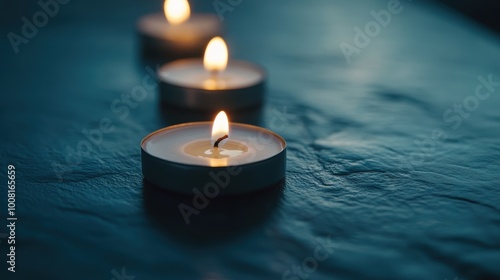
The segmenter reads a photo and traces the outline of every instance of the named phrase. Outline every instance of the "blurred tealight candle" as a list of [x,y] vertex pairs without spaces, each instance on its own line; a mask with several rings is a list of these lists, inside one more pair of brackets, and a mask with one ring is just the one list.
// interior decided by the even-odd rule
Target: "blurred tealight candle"
[[160,83],[160,99],[166,104],[178,107],[213,112],[221,110],[237,110],[259,105],[263,103],[266,77],[265,71],[259,66],[245,61],[229,60],[228,48],[224,40],[220,37],[215,37],[208,44],[203,58],[182,59],[163,65],[158,71],[158,76]]
[[213,123],[209,122],[195,122],[171,126],[152,133],[144,138],[141,144],[142,172],[146,180],[159,187],[175,192],[187,194],[193,194],[193,189],[204,192],[206,187],[218,188],[217,193],[227,195],[247,193],[265,188],[274,185],[284,178],[286,166],[286,143],[284,139],[275,133],[266,129],[246,124],[229,123],[227,116],[223,111],[218,114]]
[[208,14],[191,14],[190,6],[187,0],[165,0],[164,5],[164,13],[153,14],[142,17],[138,23],[138,30],[141,40],[143,55],[149,57],[160,57],[169,60],[192,57],[202,57],[206,44],[214,37],[222,34],[220,21],[217,16]]

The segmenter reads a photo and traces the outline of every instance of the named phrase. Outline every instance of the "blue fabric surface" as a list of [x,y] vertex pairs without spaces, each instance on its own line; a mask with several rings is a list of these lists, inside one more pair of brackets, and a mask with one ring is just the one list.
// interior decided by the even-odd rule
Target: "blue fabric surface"
[[[157,91],[149,90],[146,99],[122,110],[113,108],[151,73],[140,58],[135,25],[139,16],[161,9],[161,1],[142,3],[134,1],[73,1],[67,4],[15,54],[5,35],[0,48],[1,110],[2,205],[6,203],[6,165],[17,166],[17,273],[6,272],[6,239],[1,242],[2,279],[133,279],[220,279],[500,279],[500,110],[500,85],[483,80],[500,81],[500,40],[478,26],[438,6],[416,1],[401,1],[401,11],[364,46],[351,55],[349,64],[339,45],[343,42],[355,46],[355,27],[365,28],[374,18],[370,11],[387,10],[389,1],[244,1],[223,14],[231,57],[249,60],[265,66],[269,73],[267,100],[262,108],[233,113],[232,120],[257,124],[274,130],[288,141],[287,175],[284,184],[248,196],[215,199],[186,225],[177,207],[181,202],[191,203],[191,198],[164,192],[142,180],[139,141],[150,132],[175,123],[213,119],[211,114],[200,114],[159,106]],[[104,118],[110,119],[115,128],[85,154],[76,153],[86,139],[83,130],[97,129]],[[35,3],[1,28],[2,34],[21,33],[21,16],[31,17],[39,8]],[[193,2],[196,11],[216,12],[211,0]],[[4,223],[7,207],[2,206],[1,219]],[[453,104],[462,104],[463,112],[458,111]]]

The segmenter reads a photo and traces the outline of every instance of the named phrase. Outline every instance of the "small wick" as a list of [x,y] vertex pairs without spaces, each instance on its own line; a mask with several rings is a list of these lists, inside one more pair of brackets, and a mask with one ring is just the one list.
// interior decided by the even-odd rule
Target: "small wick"
[[216,148],[218,148],[219,147],[219,143],[223,140],[228,138],[228,135],[224,135],[226,136],[221,137],[215,142],[213,147]]
[[218,78],[217,79],[218,75],[218,72],[220,71],[216,70],[212,70],[211,72],[210,70],[210,78],[214,81],[216,82]]

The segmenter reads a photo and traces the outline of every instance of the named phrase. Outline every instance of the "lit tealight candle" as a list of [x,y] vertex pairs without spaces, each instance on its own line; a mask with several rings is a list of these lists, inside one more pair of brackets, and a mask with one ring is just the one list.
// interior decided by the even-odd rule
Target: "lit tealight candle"
[[184,59],[175,61],[162,66],[158,71],[160,83],[160,95],[163,102],[174,106],[205,111],[216,111],[226,109],[236,110],[261,104],[264,97],[265,71],[257,65],[242,61],[229,60],[228,49],[224,40],[220,37],[215,37],[208,44],[203,59]]
[[146,56],[162,56],[169,60],[174,59],[192,57],[202,57],[206,44],[214,37],[222,34],[220,21],[215,15],[203,14],[191,14],[190,6],[187,0],[165,0],[164,5],[164,14],[154,14],[145,16],[140,19],[138,25],[138,30],[141,37],[143,51]]
[[254,191],[277,184],[285,176],[286,156],[286,143],[284,139],[272,131],[255,126],[245,124],[233,123],[229,124],[228,118],[224,112],[220,112],[213,123],[209,122],[197,122],[171,126],[152,133],[144,138],[141,144],[142,150],[142,170],[145,179],[158,186],[173,191],[186,194],[192,194],[195,189],[202,192],[207,188],[213,188],[218,187],[218,192],[225,195],[240,194]]

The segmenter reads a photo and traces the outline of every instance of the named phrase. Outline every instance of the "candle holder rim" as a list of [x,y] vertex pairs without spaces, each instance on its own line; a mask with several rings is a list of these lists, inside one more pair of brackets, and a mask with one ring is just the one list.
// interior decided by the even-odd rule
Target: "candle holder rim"
[[[145,14],[144,14],[138,18],[138,25],[144,20],[150,17],[161,17],[165,19],[165,22],[167,22],[167,24],[170,24],[167,20],[164,12],[153,12]],[[207,12],[193,12],[192,10],[189,19],[186,20],[188,21],[194,19],[192,18],[201,17],[210,17],[219,20],[219,19],[216,14],[211,13]]]
[[[193,122],[178,124],[162,128],[155,131],[149,134],[142,139],[141,144],[141,149],[150,156],[155,158],[159,160],[182,166],[191,166],[204,167],[218,169],[224,169],[229,166],[220,166],[214,167],[205,165],[195,164],[190,164],[182,163],[158,157],[148,152],[145,146],[145,142],[150,138],[157,134],[167,130],[190,126],[199,125],[210,125],[214,122],[206,121],[201,121],[199,122]],[[272,159],[279,156],[286,151],[287,147],[287,143],[285,139],[278,134],[273,131],[269,129],[249,124],[231,122],[229,126],[233,126],[233,125],[242,127],[258,129],[259,130],[264,131],[274,136],[281,142],[282,146],[282,150],[278,153],[272,156],[258,161],[243,164],[239,164],[236,166],[248,166],[261,163]]]
[[229,66],[231,64],[244,65],[253,69],[257,71],[261,76],[256,82],[243,86],[212,90],[208,89],[204,89],[197,87],[182,85],[180,85],[172,81],[163,79],[160,73],[163,70],[169,68],[177,66],[175,65],[185,64],[189,62],[200,62],[203,66],[203,58],[183,58],[165,64],[158,68],[157,73],[158,79],[165,83],[173,85],[177,87],[181,87],[190,90],[200,90],[200,89],[212,92],[221,92],[232,91],[240,89],[254,87],[263,84],[267,79],[268,72],[262,65],[244,60],[232,59],[229,60],[227,65]]
[[[154,36],[153,34],[146,32],[145,32],[145,28],[144,26],[149,18],[154,17],[161,17],[164,19],[167,26],[171,26],[171,25],[167,20],[164,13],[160,12],[155,12],[157,13],[151,13],[141,16],[137,21],[136,28],[138,32],[144,32],[149,35]],[[195,13],[190,15],[190,18],[186,22],[193,21],[193,19],[206,18],[211,18],[217,21],[213,21],[218,23],[219,20],[217,16],[211,13]],[[171,41],[173,42],[176,40],[170,40],[166,39],[167,41]]]

